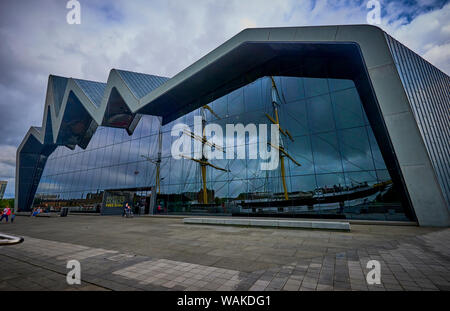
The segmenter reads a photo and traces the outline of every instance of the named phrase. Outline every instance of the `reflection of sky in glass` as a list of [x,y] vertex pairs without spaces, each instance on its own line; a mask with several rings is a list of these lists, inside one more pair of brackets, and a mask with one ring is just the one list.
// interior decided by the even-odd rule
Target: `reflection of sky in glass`
[[[279,108],[280,126],[288,129],[294,138],[294,142],[282,136],[286,150],[302,165],[298,166],[286,159],[287,184],[289,191],[313,191],[319,187],[331,187],[335,185],[350,186],[366,182],[372,184],[390,179],[374,136],[369,125],[353,82],[344,80],[308,79],[285,77],[275,77],[282,99]],[[43,194],[57,194],[62,198],[77,197],[106,189],[119,188],[150,187],[155,185],[156,171],[155,164],[143,158],[157,159],[160,118],[143,115],[133,135],[129,137],[124,129],[99,127],[85,151],[77,147],[73,151],[61,146],[49,157],[37,192]],[[214,165],[230,170],[225,172],[207,168],[208,188],[213,188],[219,197],[235,197],[244,192],[282,192],[280,170],[260,171],[259,160],[211,160]],[[264,113],[273,114],[270,93],[270,79],[262,78],[209,104],[221,119],[217,120],[211,113],[206,112],[207,119],[222,126],[224,130],[227,123],[263,123],[271,125]],[[175,160],[169,155],[173,139],[169,133],[174,123],[183,122],[191,125],[200,112],[196,110],[162,127],[162,137],[161,186],[163,191],[177,193],[200,190],[201,184],[201,172],[198,164],[187,159]],[[258,142],[258,137],[248,137],[236,144],[253,144]],[[230,140],[224,139],[225,144],[230,144]]]

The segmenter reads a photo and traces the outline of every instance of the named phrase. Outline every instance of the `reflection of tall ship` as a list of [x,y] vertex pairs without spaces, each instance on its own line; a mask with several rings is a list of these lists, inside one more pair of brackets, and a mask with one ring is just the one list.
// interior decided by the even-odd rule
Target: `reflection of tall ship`
[[[218,196],[222,187],[226,186],[235,180],[239,180],[239,176],[232,173],[229,169],[234,163],[230,160],[224,168],[217,166],[205,157],[204,151],[206,147],[212,148],[225,153],[223,147],[215,144],[206,137],[205,128],[207,124],[207,115],[210,114],[219,120],[221,119],[209,105],[202,106],[199,111],[201,116],[201,132],[192,131],[185,129],[183,134],[200,143],[201,149],[197,151],[202,155],[193,157],[181,156],[185,159],[194,162],[197,168],[195,175],[196,184],[202,185],[198,189],[174,193],[160,193],[161,178],[160,173],[162,142],[161,128],[158,137],[158,156],[154,159],[144,156],[147,160],[156,166],[156,176],[155,189],[157,193],[157,203],[167,207],[170,213],[188,213],[263,214],[303,214],[321,212],[334,214],[343,212],[343,209],[365,209],[376,210],[385,197],[389,197],[393,186],[391,180],[372,184],[365,182],[354,181],[349,185],[341,186],[341,184],[321,187],[310,191],[301,190],[289,191],[287,186],[286,163],[291,162],[293,166],[302,166],[295,158],[302,155],[290,154],[285,142],[294,142],[294,137],[280,122],[280,109],[285,101],[283,94],[279,92],[274,78],[270,76],[271,86],[271,112],[264,114],[268,121],[279,128],[279,136],[277,140],[273,139],[267,143],[269,148],[278,149],[279,165],[276,170],[265,172],[265,179],[258,171],[255,178],[264,182],[250,186],[253,192],[244,192],[227,197]],[[207,174],[209,169],[228,173],[231,178],[227,178],[228,183],[219,182],[218,188],[214,179],[208,182],[207,177],[211,178],[211,174]],[[247,181],[251,183],[251,178]]]
[[274,124],[278,127],[279,131],[282,135],[279,136],[278,141],[278,145],[275,145],[270,142],[269,145],[273,148],[277,149],[279,156],[280,170],[283,189],[284,197],[285,201],[289,201],[289,196],[286,184],[285,163],[285,158],[287,158],[291,161],[297,166],[301,166],[285,149],[283,139],[288,137],[293,143],[294,139],[288,130],[281,127],[279,119],[278,110],[279,103],[281,100],[274,78],[271,77],[272,87],[271,91],[272,101],[273,117],[266,113],[266,117]]
[[[343,187],[339,185],[336,185],[332,187],[326,187],[318,188],[313,191],[305,192],[291,192],[288,200],[282,200],[282,194],[275,194],[272,200],[267,200],[267,194],[261,193],[245,194],[247,199],[240,202],[241,207],[245,209],[283,207],[297,207],[306,206],[311,209],[315,205],[319,204],[323,205],[327,204],[338,203],[340,207],[347,201],[354,201],[355,206],[359,203],[368,203],[371,199],[374,200],[377,195],[384,193],[392,188],[392,181],[384,181],[386,182],[377,183],[373,185],[368,185],[366,182],[348,187]],[[330,208],[335,209],[336,205],[330,206]]]
[[269,145],[273,148],[278,149],[280,160],[280,176],[282,187],[282,192],[272,193],[266,189],[262,192],[242,193],[235,200],[243,213],[264,213],[271,210],[278,213],[283,212],[306,212],[311,211],[320,206],[320,211],[329,211],[338,210],[341,214],[345,206],[361,207],[366,208],[370,204],[376,201],[392,190],[392,180],[377,183],[370,185],[366,182],[352,182],[350,186],[334,185],[330,187],[325,186],[311,191],[300,191],[288,192],[286,184],[285,165],[285,158],[297,166],[302,166],[287,151],[284,147],[284,140],[288,139],[294,143],[294,139],[288,130],[281,127],[278,109],[282,100],[276,84],[274,78],[270,77],[272,84],[272,89],[271,91],[273,115],[265,114],[269,121],[278,126],[280,134],[278,147],[270,142]]
[[354,185],[353,184],[349,187],[343,187],[339,185],[328,188],[329,187],[320,188],[316,189],[312,198],[319,202],[331,203],[336,202],[345,201],[368,197],[381,191],[388,185],[392,184],[391,180],[385,182],[377,183],[371,186],[370,187],[366,181],[360,184]]
[[201,155],[200,159],[198,159],[186,156],[181,156],[184,158],[195,162],[200,165],[201,173],[201,178],[202,188],[199,193],[198,204],[192,204],[191,206],[195,208],[204,208],[213,207],[217,204],[214,201],[214,190],[207,190],[207,167],[217,170],[227,172],[230,170],[223,168],[219,167],[213,164],[206,158],[205,153],[205,146],[208,146],[212,148],[216,149],[221,152],[225,152],[222,146],[219,146],[214,143],[209,141],[206,136],[205,129],[207,121],[206,118],[206,110],[218,119],[220,118],[209,105],[205,105],[200,109],[202,120],[202,129],[201,127],[202,136],[197,135],[189,130],[185,130],[183,134],[188,136],[195,140],[201,142]]
[[[156,205],[173,210],[183,212],[183,211],[192,212],[192,211],[207,212],[216,207],[221,205],[214,196],[214,189],[207,189],[207,167],[225,172],[229,172],[229,170],[217,166],[211,163],[205,156],[205,145],[225,153],[224,148],[208,140],[205,134],[206,118],[206,113],[208,112],[219,120],[220,118],[209,105],[204,105],[200,110],[202,120],[201,129],[201,136],[187,129],[183,131],[183,134],[201,143],[200,157],[192,157],[180,155],[185,159],[198,163],[201,175],[200,177],[201,189],[197,192],[167,193],[161,192],[161,182],[164,178],[161,175],[162,151],[163,138],[161,125],[158,134],[157,158],[153,158],[143,155],[140,156],[149,162],[155,165],[156,171],[155,181]],[[177,209],[176,206],[181,207],[181,210]]]

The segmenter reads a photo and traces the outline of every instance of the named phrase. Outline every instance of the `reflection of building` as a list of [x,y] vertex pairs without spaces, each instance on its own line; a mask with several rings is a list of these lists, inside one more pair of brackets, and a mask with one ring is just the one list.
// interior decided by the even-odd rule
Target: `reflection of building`
[[[112,70],[107,84],[50,76],[44,120],[42,128],[31,128],[19,148],[17,166],[16,203],[19,210],[28,210],[32,205],[36,195],[58,195],[60,204],[83,204],[89,193],[113,193],[114,197],[108,201],[103,194],[103,203],[112,201],[120,209],[117,197],[125,193],[133,204],[146,205],[140,210],[153,213],[159,205],[167,213],[206,213],[398,220],[418,220],[421,225],[448,225],[449,175],[449,141],[445,134],[449,126],[448,110],[445,105],[449,102],[449,77],[377,28],[370,26],[332,26],[324,27],[261,29],[246,30],[181,73],[171,79],[116,70]],[[285,171],[288,196],[284,191],[279,170],[263,171],[259,169],[260,160],[210,160],[212,164],[228,171],[209,170],[207,178],[207,204],[198,198],[202,188],[202,176],[199,165],[187,159],[174,160],[170,155],[172,125],[181,122],[192,126],[193,117],[200,114],[200,108],[208,104],[218,115],[207,114],[208,121],[220,125],[242,123],[271,124],[266,115],[273,112],[270,76],[274,76],[280,96],[278,111],[281,125],[289,129],[293,139],[285,140],[284,147],[302,166],[287,161]],[[156,178],[156,166],[145,159],[158,159],[161,150],[160,179]],[[249,137],[243,144],[257,143],[257,137]],[[163,145],[159,151],[158,134],[161,128]],[[160,180],[161,189],[156,198],[156,180]]]
[[45,193],[36,193],[35,198],[35,203],[37,200],[44,201],[54,201],[59,200],[60,196],[59,194]]
[[0,199],[3,199],[6,189],[7,185],[7,181],[0,181]]

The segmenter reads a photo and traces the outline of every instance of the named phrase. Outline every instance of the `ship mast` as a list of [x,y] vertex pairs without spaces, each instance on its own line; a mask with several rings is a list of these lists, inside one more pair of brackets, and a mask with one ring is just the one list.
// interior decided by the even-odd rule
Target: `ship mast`
[[157,189],[157,193],[159,196],[160,192],[160,169],[162,154],[162,128],[160,125],[158,133],[158,150],[157,159],[155,160],[147,156],[143,155],[140,156],[142,157],[148,161],[156,165],[156,175],[155,188]]
[[[272,104],[274,117],[270,116],[269,114],[265,113],[266,117],[274,124],[278,126],[279,130],[284,136],[288,138],[292,141],[294,141],[292,136],[287,129],[285,130],[281,128],[279,120],[278,109],[279,103],[277,102],[281,100],[274,78],[272,76],[270,77],[272,84]],[[285,170],[285,165],[284,158],[286,157],[298,166],[302,165],[296,161],[292,156],[287,153],[284,147],[283,139],[280,135],[279,144],[278,146],[268,143],[271,147],[275,148],[279,151],[280,163],[280,168],[285,201],[289,199],[286,183]]]
[[201,142],[203,147],[201,149],[202,155],[201,159],[197,159],[181,155],[183,156],[181,157],[191,160],[200,164],[202,179],[202,196],[203,204],[208,204],[207,193],[207,173],[206,169],[208,166],[221,171],[228,172],[228,170],[214,165],[210,163],[204,154],[204,149],[206,145],[213,147],[223,152],[225,152],[222,147],[208,141],[205,134],[206,118],[206,109],[219,120],[219,116],[214,112],[212,108],[205,104],[201,109],[202,123],[202,136],[197,135],[189,130],[185,130],[184,133],[192,138]]

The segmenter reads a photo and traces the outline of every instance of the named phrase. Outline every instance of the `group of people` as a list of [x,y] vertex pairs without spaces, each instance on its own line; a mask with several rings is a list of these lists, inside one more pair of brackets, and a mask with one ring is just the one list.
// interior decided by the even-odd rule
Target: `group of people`
[[[10,218],[11,219],[11,223],[13,223],[15,218],[15,214],[14,213],[8,205],[3,209],[3,210],[0,215],[0,222],[2,222],[4,218],[5,219],[7,224]],[[132,217],[133,215],[132,207],[126,202],[123,209],[122,217]],[[31,211],[30,217],[35,217],[40,214],[44,212],[42,208],[40,207],[35,207],[37,208],[33,208],[32,213]],[[159,204],[157,208],[157,213],[160,214],[164,211],[163,207]],[[140,207],[138,206],[136,207],[137,211],[138,211]]]
[[11,217],[11,223],[13,223],[15,218],[15,214],[14,213],[8,205],[3,209],[3,210],[1,214],[0,221],[1,223],[5,217],[6,221],[7,224],[9,220],[9,217]]
[[[7,224],[10,218],[11,222],[12,223],[13,223],[15,218],[15,214],[13,210],[7,205],[0,214],[0,222],[2,222],[4,218],[6,221]],[[39,207],[37,208],[33,208],[32,212],[31,212],[30,216],[34,216],[34,217],[42,213],[43,211],[43,209]]]

